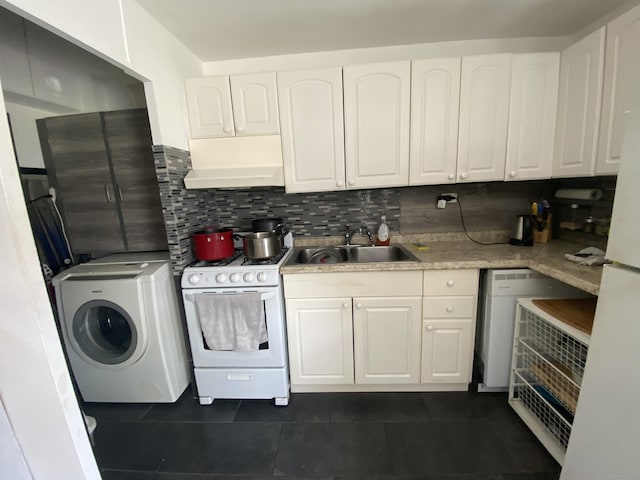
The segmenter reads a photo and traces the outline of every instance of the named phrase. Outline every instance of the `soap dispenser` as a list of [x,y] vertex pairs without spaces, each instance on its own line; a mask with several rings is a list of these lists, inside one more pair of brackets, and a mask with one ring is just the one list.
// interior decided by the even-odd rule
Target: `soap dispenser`
[[381,217],[377,235],[375,243],[379,246],[384,246],[389,245],[390,241],[389,229],[386,223],[386,215],[382,214]]

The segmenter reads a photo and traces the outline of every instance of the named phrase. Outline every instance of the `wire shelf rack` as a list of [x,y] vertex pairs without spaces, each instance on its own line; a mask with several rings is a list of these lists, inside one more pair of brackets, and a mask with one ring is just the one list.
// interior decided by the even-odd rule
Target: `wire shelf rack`
[[557,326],[557,320],[545,313],[538,314],[522,305],[518,306],[516,322],[510,398],[527,411],[526,415],[535,418],[535,423],[541,425],[544,434],[558,442],[562,451],[566,450],[578,401],[589,346]]

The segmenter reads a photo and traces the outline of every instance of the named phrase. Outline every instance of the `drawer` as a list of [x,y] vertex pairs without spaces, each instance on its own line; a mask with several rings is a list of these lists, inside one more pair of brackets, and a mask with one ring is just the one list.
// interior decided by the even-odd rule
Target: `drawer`
[[253,399],[281,397],[288,396],[289,379],[284,368],[246,369],[223,369],[203,368],[195,367],[194,374],[199,397],[226,398],[240,398]]
[[421,296],[423,272],[415,269],[414,271],[376,271],[354,272],[337,272],[290,274],[284,274],[284,291],[286,299],[297,298],[323,298],[346,297],[382,297],[405,296]]
[[440,319],[451,318],[469,318],[475,315],[476,296],[454,296],[452,297],[425,297],[423,300],[423,318],[436,318]]
[[424,272],[423,293],[424,296],[442,296],[465,295],[477,295],[478,285],[478,269],[462,269],[460,270],[429,270]]

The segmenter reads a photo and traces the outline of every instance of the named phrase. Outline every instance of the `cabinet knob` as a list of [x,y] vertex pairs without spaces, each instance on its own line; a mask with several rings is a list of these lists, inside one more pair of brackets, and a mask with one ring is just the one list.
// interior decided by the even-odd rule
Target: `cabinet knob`
[[431,331],[433,330],[433,326],[431,325],[427,325],[426,328],[427,331]]
[[453,280],[448,280],[446,283],[447,286],[451,287],[455,285],[455,281]]
[[349,186],[351,186],[355,185],[355,181],[353,180],[349,180],[348,183]]
[[509,174],[510,177],[513,178],[516,176],[516,172],[515,171],[511,171]]
[[236,131],[239,132],[243,132],[244,130],[244,128],[242,127],[237,127],[236,125]]
[[453,181],[455,179],[455,175],[453,174],[449,174],[448,176],[448,180]]
[[342,187],[344,186],[344,182],[342,180],[338,180],[336,183],[336,184],[338,187]]
[[446,309],[447,312],[449,313],[453,312],[454,308],[451,306],[447,306]]
[[350,305],[346,302],[342,304],[342,307],[345,309],[347,309],[349,306]]
[[229,133],[231,132],[231,128],[229,127],[224,127],[223,130],[224,133]]
[[362,304],[358,302],[357,304],[356,302],[356,308],[358,309],[362,309]]
[[466,174],[468,173],[464,172],[460,174],[460,178],[464,180],[465,179],[466,179],[468,175]]

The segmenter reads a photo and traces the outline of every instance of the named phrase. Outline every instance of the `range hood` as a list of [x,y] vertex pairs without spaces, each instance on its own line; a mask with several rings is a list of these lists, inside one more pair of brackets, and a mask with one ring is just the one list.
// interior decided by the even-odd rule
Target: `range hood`
[[187,189],[248,187],[257,186],[284,186],[284,174],[282,157],[281,140],[279,134],[270,136],[231,137],[204,139],[190,139],[190,148],[192,168],[185,177],[184,182]]

